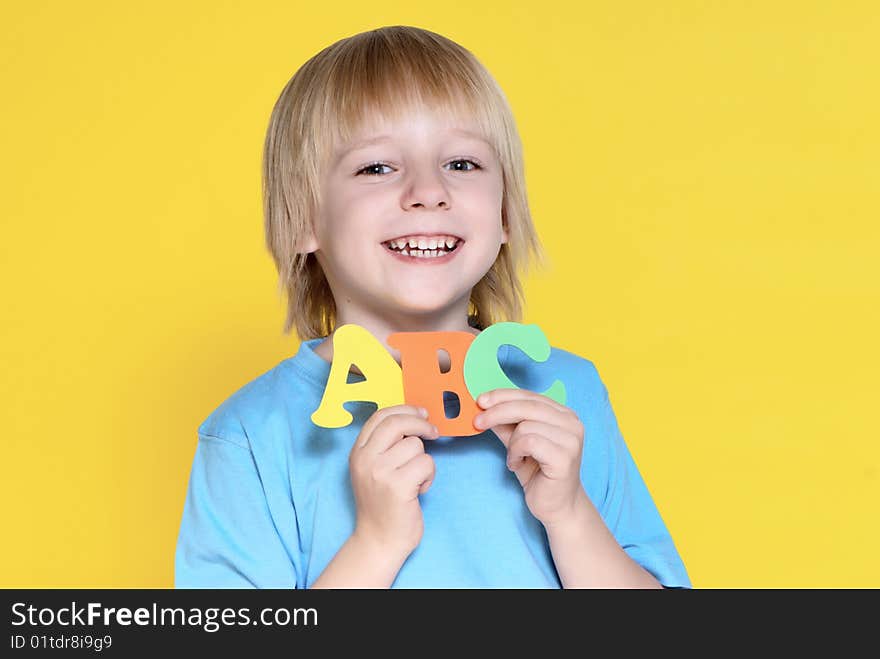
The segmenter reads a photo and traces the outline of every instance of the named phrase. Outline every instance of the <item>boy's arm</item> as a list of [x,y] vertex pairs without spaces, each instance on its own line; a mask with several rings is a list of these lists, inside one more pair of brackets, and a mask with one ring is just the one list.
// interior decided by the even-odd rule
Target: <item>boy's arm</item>
[[295,588],[298,582],[296,563],[299,552],[295,536],[289,536],[286,541],[279,535],[253,455],[244,437],[230,435],[224,438],[201,434],[199,440],[191,471],[175,555],[175,587],[183,588]]
[[370,588],[389,589],[410,552],[394,550],[374,542],[369,538],[354,532],[311,586],[312,589],[325,588]]
[[691,586],[686,570],[660,514],[623,438],[605,386],[592,365],[596,388],[579,415],[585,427],[581,480],[583,485],[578,505],[569,517],[546,529],[557,572],[564,588],[599,586],[649,588]]
[[577,508],[569,519],[561,521],[555,525],[545,527],[554,561],[563,588],[662,588],[661,584],[648,572],[627,555],[610,532],[584,490]]

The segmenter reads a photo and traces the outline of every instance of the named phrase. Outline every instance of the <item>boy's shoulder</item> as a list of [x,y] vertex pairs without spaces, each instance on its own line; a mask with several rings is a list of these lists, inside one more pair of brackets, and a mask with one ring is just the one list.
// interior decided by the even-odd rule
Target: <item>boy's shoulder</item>
[[197,433],[201,437],[213,437],[229,441],[248,448],[250,438],[247,429],[252,429],[266,423],[269,418],[280,409],[284,400],[295,400],[296,381],[289,376],[288,358],[280,362],[267,371],[257,376],[232,393],[216,407],[198,427]]

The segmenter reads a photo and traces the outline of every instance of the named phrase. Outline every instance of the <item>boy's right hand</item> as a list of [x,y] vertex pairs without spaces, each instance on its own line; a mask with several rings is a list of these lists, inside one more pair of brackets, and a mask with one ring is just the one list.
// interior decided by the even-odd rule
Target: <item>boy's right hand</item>
[[433,481],[435,470],[434,461],[425,451],[421,437],[433,439],[440,437],[437,428],[427,420],[418,407],[407,405],[398,405],[379,409],[366,421],[351,451],[349,461],[350,472],[357,508],[356,535],[381,547],[410,553],[418,546],[423,534],[423,519],[418,496],[428,490]]

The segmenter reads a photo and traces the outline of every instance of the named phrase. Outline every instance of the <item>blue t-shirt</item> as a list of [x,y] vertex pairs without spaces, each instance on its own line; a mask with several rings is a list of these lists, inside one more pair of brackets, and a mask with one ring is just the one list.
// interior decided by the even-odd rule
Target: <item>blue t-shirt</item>
[[[310,588],[355,529],[356,506],[349,474],[349,454],[362,425],[376,409],[375,403],[355,402],[344,404],[355,418],[348,427],[329,429],[315,426],[309,418],[319,405],[331,366],[313,350],[321,338],[301,342],[298,352],[232,394],[198,427],[198,438],[175,556],[175,587],[234,587]],[[424,519],[423,539],[401,568],[391,588],[561,588],[543,525],[529,512],[520,483],[506,465],[506,450],[495,434],[488,430],[479,435],[425,440],[425,449],[434,459],[436,470],[431,488],[419,497]],[[556,347],[547,362],[536,363],[517,348],[504,345],[498,351],[499,363],[516,386],[542,393],[558,378],[566,385],[566,404],[576,412],[585,429],[581,477],[585,490],[623,550],[667,587],[690,587],[687,572],[620,433],[606,388],[592,362]],[[457,416],[457,399],[447,394],[445,400],[449,418]],[[364,377],[351,374],[348,381],[360,381]]]

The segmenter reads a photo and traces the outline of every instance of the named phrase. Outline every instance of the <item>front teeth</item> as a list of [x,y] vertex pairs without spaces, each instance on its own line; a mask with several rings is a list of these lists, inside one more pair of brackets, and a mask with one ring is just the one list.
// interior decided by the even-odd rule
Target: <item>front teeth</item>
[[394,248],[399,250],[404,248],[417,249],[422,251],[427,250],[434,250],[438,248],[443,249],[444,245],[447,249],[451,249],[456,244],[457,239],[450,236],[444,236],[439,239],[435,237],[417,239],[411,237],[408,241],[403,239],[390,241],[390,245]]
[[414,257],[424,258],[428,258],[447,255],[448,252],[445,250],[406,250],[406,249],[400,252],[402,255]]

